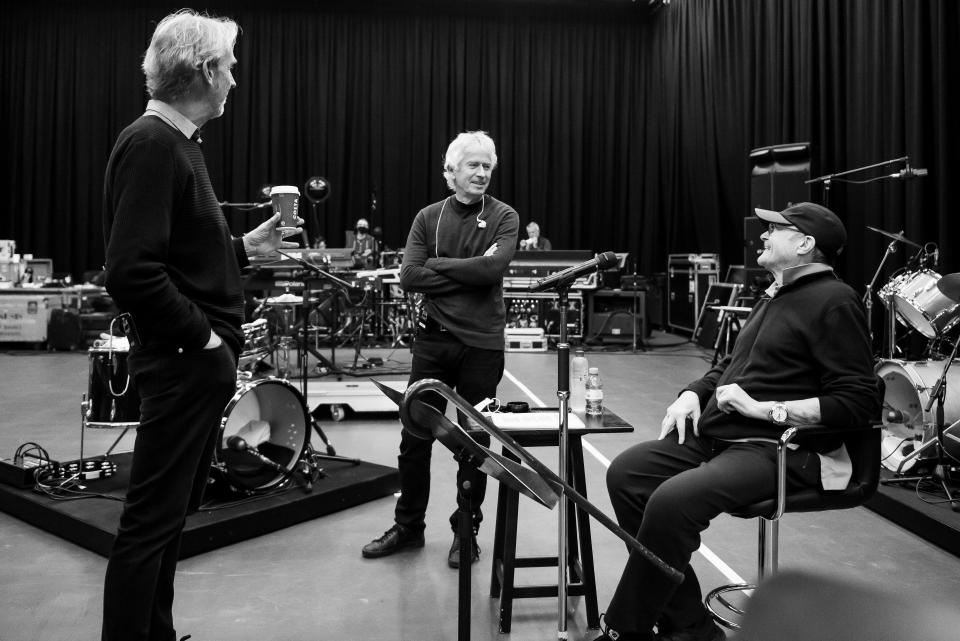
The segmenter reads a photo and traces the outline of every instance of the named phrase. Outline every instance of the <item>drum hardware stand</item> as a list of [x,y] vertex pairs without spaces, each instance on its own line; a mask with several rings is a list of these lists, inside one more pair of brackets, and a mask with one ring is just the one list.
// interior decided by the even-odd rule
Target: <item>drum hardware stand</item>
[[[866,312],[867,328],[872,342],[873,337],[872,326],[873,290],[885,263],[890,256],[896,252],[897,248],[897,241],[895,240],[890,242],[871,280],[866,286],[866,290],[862,299]],[[895,340],[894,336],[895,328],[895,311],[893,307],[893,293],[889,293],[887,302],[888,326],[889,335],[886,348],[887,358],[894,359],[894,350]]]
[[[311,354],[329,371],[326,373],[340,373],[335,362],[335,349],[332,348],[331,359],[328,359],[307,344],[306,326],[305,324],[298,339],[298,353],[301,367],[302,391],[306,399],[307,363],[307,354]],[[282,255],[292,260],[314,274],[338,286],[342,291],[351,288],[349,283],[310,263],[296,256],[277,250]],[[305,278],[304,293],[304,300],[309,301],[309,286]],[[309,318],[309,314],[305,311],[305,315]]]
[[[944,406],[946,398],[947,374],[960,346],[960,340],[956,340],[950,355],[946,361],[940,377],[932,388],[929,400],[924,411],[929,413],[934,403],[938,403],[935,414],[936,426],[936,436],[930,439],[905,458],[901,465],[914,456],[918,456],[921,451],[931,445],[935,444],[937,453],[935,469],[932,476],[939,482],[953,511],[960,511],[960,497],[954,498],[946,481],[946,472],[945,451],[943,445],[943,436],[959,424],[959,420],[944,430]],[[924,480],[929,477],[904,477],[890,480],[886,483],[918,481]]]

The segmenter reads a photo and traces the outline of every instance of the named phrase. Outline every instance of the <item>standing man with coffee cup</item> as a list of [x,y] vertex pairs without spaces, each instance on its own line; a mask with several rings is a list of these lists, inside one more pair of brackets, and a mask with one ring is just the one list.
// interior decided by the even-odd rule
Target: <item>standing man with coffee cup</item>
[[242,345],[243,295],[239,270],[252,254],[269,255],[281,247],[297,246],[281,239],[300,228],[278,228],[279,212],[240,239],[232,237],[209,178],[201,147],[199,127],[223,114],[226,99],[235,82],[232,73],[237,23],[184,10],[167,16],[157,26],[142,64],[150,97],[145,113],[120,133],[107,165],[104,190],[104,236],[106,251],[106,289],[129,317],[130,356],[127,363],[142,402],[125,506],[106,570],[102,641],[170,640],[176,638],[172,617],[174,578],[185,516],[199,506],[208,475],[222,411],[235,391],[237,356]]

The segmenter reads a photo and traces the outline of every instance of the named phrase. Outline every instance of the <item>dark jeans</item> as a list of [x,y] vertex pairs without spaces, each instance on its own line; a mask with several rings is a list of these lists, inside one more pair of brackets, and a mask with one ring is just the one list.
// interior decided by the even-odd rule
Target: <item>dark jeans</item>
[[[702,623],[708,614],[703,604],[699,582],[690,565],[690,558],[700,545],[700,534],[715,516],[773,496],[775,490],[776,446],[770,443],[732,443],[696,437],[689,431],[683,445],[678,444],[677,435],[674,431],[664,439],[644,442],[629,448],[613,460],[607,472],[607,486],[618,521],[625,530],[636,534],[638,541],[669,565],[684,572],[685,580],[677,587],[659,570],[636,553],[631,553],[606,614],[607,623],[618,632],[649,633],[657,624],[661,632],[690,628]],[[820,466],[817,454],[799,450],[788,452],[788,484],[798,488],[819,485]]]
[[[494,398],[504,369],[504,350],[491,350],[466,346],[448,332],[435,331],[418,335],[413,345],[413,358],[409,383],[428,378],[438,379],[448,385],[470,403],[475,404],[486,398]],[[430,492],[430,467],[433,439],[427,440],[412,436],[403,429],[398,460],[401,491],[395,510],[395,520],[397,524],[419,532],[425,528],[424,520]],[[483,517],[481,507],[486,487],[486,475],[467,465],[460,465],[457,476],[458,489],[466,479],[471,482],[471,507],[474,531],[478,530]],[[430,392],[423,400],[441,411],[446,410],[446,399]],[[484,432],[474,438],[485,447],[490,445],[490,435]],[[457,510],[450,517],[451,528],[457,529]]]
[[117,535],[107,565],[104,593],[103,641],[170,641],[176,638],[172,619],[173,587],[182,531],[187,513],[199,507],[208,476],[221,418],[226,405],[235,392],[236,360],[229,347],[225,343],[217,349],[177,353],[167,348],[148,347],[132,351],[127,364],[141,399],[141,417],[135,441],[128,493]]

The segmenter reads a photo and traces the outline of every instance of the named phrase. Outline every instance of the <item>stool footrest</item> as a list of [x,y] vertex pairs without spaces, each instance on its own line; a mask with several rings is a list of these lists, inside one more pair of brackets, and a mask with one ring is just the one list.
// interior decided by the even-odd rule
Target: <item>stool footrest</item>
[[728,600],[725,595],[731,592],[748,592],[756,589],[758,585],[745,583],[739,583],[737,584],[729,584],[718,587],[709,592],[704,601],[706,607],[716,622],[729,629],[740,629],[741,626],[736,622],[722,615],[714,606],[715,601],[727,611],[742,616],[744,611]]

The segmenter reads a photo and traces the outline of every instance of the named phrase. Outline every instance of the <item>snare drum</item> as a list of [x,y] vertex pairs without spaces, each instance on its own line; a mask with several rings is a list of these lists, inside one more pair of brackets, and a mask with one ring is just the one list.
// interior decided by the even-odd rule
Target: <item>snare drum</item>
[[960,319],[960,305],[943,295],[936,286],[942,275],[927,269],[914,272],[906,272],[893,279],[882,288],[879,293],[885,305],[889,306],[889,302],[892,298],[898,320],[904,325],[913,328],[926,337],[931,339],[951,329]]
[[87,405],[85,413],[86,425],[90,427],[117,428],[135,427],[139,424],[140,410],[140,399],[127,368],[128,351],[109,348],[90,348],[88,352],[89,364]]
[[[290,383],[281,379],[268,378],[260,380],[238,382],[236,393],[227,405],[223,415],[214,456],[214,463],[234,489],[249,493],[267,491],[283,483],[294,470],[309,443],[310,423],[307,407],[299,391]],[[237,446],[238,439],[230,437],[240,437],[245,449]],[[274,466],[262,460],[260,455],[272,461]]]

